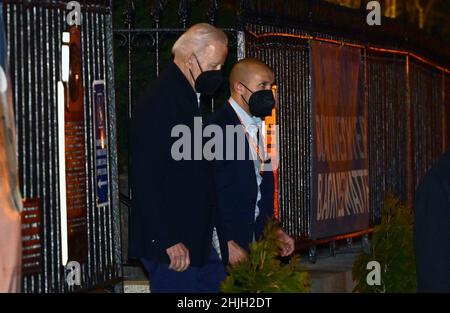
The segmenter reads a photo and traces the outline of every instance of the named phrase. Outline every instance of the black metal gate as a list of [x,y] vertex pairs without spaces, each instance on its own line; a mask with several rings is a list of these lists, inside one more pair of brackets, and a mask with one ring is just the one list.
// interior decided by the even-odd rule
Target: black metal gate
[[[63,75],[61,63],[63,32],[67,31],[67,0],[3,0],[3,9],[14,97],[21,189],[25,202],[24,271],[23,292],[62,292],[94,287],[103,283],[112,284],[122,277],[122,255],[126,256],[126,244],[122,250],[121,241],[127,241],[127,214],[133,214],[129,205],[132,192],[128,187],[127,127],[133,110],[133,104],[145,85],[155,79],[164,65],[171,57],[170,48],[178,35],[195,22],[209,22],[225,30],[229,37],[231,46],[225,70],[227,74],[235,60],[248,56],[258,57],[273,67],[278,85],[277,101],[279,105],[278,123],[281,127],[280,146],[280,218],[288,232],[298,238],[309,238],[311,218],[311,74],[309,43],[311,39],[342,45],[350,45],[363,50],[365,102],[369,110],[370,211],[374,224],[379,220],[382,201],[386,192],[391,191],[410,203],[418,181],[439,155],[449,147],[450,111],[450,49],[422,34],[413,32],[401,21],[387,20],[379,29],[366,26],[359,12],[312,0],[300,1],[237,0],[233,1],[202,0],[197,1],[131,0],[121,2],[81,0],[82,23],[79,27],[80,53],[79,75],[75,79],[82,85],[83,123],[76,126],[78,149],[85,154],[75,156],[83,165],[77,187],[85,197],[77,204],[86,209],[86,215],[72,220],[71,227],[86,227],[86,259],[80,258],[81,283],[70,287],[67,281],[68,269],[62,265],[62,238],[58,133],[62,126],[58,122],[58,83]],[[93,82],[105,81],[108,151],[109,205],[97,207],[96,152]],[[226,83],[216,99],[211,99],[210,111],[223,103],[228,95]],[[113,30],[113,10],[117,25],[124,25]],[[83,246],[75,240],[73,246]],[[121,188],[119,205],[119,179]],[[119,16],[124,11],[123,21]]]
[[[392,193],[408,203],[412,202],[415,188],[427,170],[448,147],[448,112],[450,104],[448,100],[448,89],[450,53],[449,48],[411,28],[401,20],[384,19],[383,26],[372,28],[366,24],[363,12],[348,9],[317,1],[285,1],[281,4],[262,0],[244,1],[241,8],[246,56],[257,57],[271,65],[275,72],[276,80],[279,84],[277,89],[278,121],[280,128],[280,219],[290,233],[299,238],[310,239],[311,207],[311,77],[309,44],[311,40],[349,46],[361,49],[364,74],[365,105],[369,108],[369,199],[372,224],[376,224],[381,216],[381,207],[386,193]],[[422,49],[425,41],[429,49]]]
[[[23,215],[23,292],[63,292],[91,288],[103,283],[112,283],[121,277],[121,254],[119,201],[118,192],[114,81],[111,1],[81,1],[80,49],[74,55],[80,57],[81,64],[76,59],[70,60],[77,63],[73,70],[77,70],[74,88],[80,90],[84,111],[81,122],[69,129],[69,123],[61,126],[58,122],[58,83],[62,76],[62,58],[63,32],[68,31],[67,18],[67,1],[43,1],[3,0],[3,8],[12,83],[17,135],[20,179],[25,208]],[[105,84],[106,115],[109,169],[109,186],[108,205],[99,208],[96,204],[95,157],[95,142],[93,120],[93,82],[103,80]],[[59,176],[60,162],[58,144],[58,129],[65,128],[67,138],[72,134],[75,141],[70,144],[75,152],[70,156],[74,161],[67,169],[67,178],[71,185],[67,192],[69,201],[67,214],[77,213],[76,217],[69,221],[68,238],[75,238],[75,242],[69,242],[69,256],[78,254],[80,281],[74,275],[73,285],[67,279],[77,268],[66,268],[63,262],[63,244]],[[84,228],[81,238],[74,234]]]
[[[280,127],[280,219],[288,232],[298,238],[310,239],[311,209],[311,94],[310,39],[358,48],[362,51],[365,103],[369,111],[369,160],[370,208],[372,225],[379,221],[384,197],[388,192],[396,194],[403,200],[411,203],[417,183],[433,163],[448,148],[449,110],[449,48],[408,26],[405,18],[398,20],[384,19],[383,26],[372,28],[365,23],[364,9],[357,11],[332,5],[322,1],[291,1],[242,0],[238,1],[203,1],[203,15],[199,20],[217,23],[217,5],[224,6],[232,2],[230,8],[238,18],[225,28],[234,40],[228,62],[245,57],[256,57],[266,62],[274,69],[277,83],[278,123]],[[115,30],[118,47],[116,51],[116,65],[125,67],[118,71],[127,71],[127,81],[118,82],[120,106],[126,107],[127,117],[131,117],[135,91],[134,52],[145,43],[151,65],[144,81],[148,82],[158,75],[162,59],[163,42],[169,43],[168,37],[178,34],[192,23],[189,13],[194,11],[187,1],[153,1],[151,7],[136,8],[133,1],[128,1],[125,19],[126,28]],[[172,11],[176,12],[181,28],[169,28],[161,25],[161,18],[168,10],[168,3],[172,3]],[[145,9],[147,15],[152,17],[151,27],[141,28],[135,26],[135,13]],[[122,203],[128,206],[131,191],[123,190]],[[122,52],[122,65],[117,63],[117,58]],[[121,119],[123,126],[129,121]],[[127,171],[123,171],[125,181]],[[329,237],[326,242],[335,240]],[[428,48],[423,48],[426,41]]]

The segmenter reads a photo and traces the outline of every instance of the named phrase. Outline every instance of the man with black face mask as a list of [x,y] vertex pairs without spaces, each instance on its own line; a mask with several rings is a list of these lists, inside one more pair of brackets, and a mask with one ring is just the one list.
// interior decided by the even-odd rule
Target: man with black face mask
[[165,69],[144,95],[134,110],[131,125],[131,163],[132,207],[130,211],[129,246],[129,258],[140,259],[149,274],[150,288],[152,292],[218,292],[220,283],[226,275],[217,251],[212,247],[214,210],[213,191],[213,179],[211,165],[206,160],[186,159],[177,160],[172,154],[172,147],[177,138],[171,136],[175,126],[187,126],[193,135],[195,117],[201,117],[200,94],[213,95],[222,82],[221,70],[227,55],[227,37],[222,31],[208,24],[197,24],[188,29],[176,42],[173,47],[174,60],[167,65]]
[[[273,217],[274,211],[274,186],[273,173],[270,167],[264,167],[268,160],[265,153],[260,134],[261,130],[262,118],[271,115],[275,102],[272,90],[274,75],[271,69],[264,63],[256,59],[247,58],[240,61],[233,67],[230,77],[230,88],[231,96],[226,104],[215,112],[208,123],[219,126],[222,130],[224,137],[223,150],[224,160],[215,159],[214,164],[214,171],[218,212],[218,230],[222,255],[222,261],[226,264],[235,265],[247,257],[249,245],[252,241],[259,239],[263,232],[267,220]],[[294,250],[294,240],[280,228],[278,232],[280,256],[289,256]],[[239,140],[238,130],[244,131],[245,141]],[[225,131],[228,126],[234,126],[237,132],[233,133]],[[232,143],[233,152],[227,152]]]

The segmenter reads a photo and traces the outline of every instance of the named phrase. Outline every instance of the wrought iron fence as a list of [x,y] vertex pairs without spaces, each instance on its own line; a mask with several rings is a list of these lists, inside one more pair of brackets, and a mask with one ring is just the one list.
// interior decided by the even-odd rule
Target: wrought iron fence
[[[69,227],[86,228],[86,242],[72,243],[78,249],[84,249],[85,257],[80,258],[80,285],[68,285],[66,279],[70,273],[62,262],[61,240],[60,197],[58,143],[58,128],[65,125],[58,125],[57,112],[57,83],[61,78],[61,57],[62,33],[68,30],[66,5],[68,1],[40,1],[4,0],[3,7],[11,75],[17,134],[19,167],[21,188],[26,207],[32,207],[25,214],[35,213],[38,218],[24,233],[24,273],[22,291],[27,292],[64,292],[95,287],[99,284],[113,281],[121,278],[120,223],[118,192],[114,86],[114,72],[112,54],[112,14],[110,1],[81,1],[81,78],[84,109],[83,123],[77,125],[78,155],[73,156],[82,165],[77,173],[79,181],[73,182],[78,209],[86,211],[86,215],[73,220]],[[100,208],[96,206],[95,191],[96,187],[94,170],[95,164],[95,142],[93,124],[93,96],[92,85],[95,80],[105,80],[106,91],[109,151],[109,205]]]
[[416,31],[405,23],[406,18],[400,20],[384,19],[382,27],[367,27],[363,12],[312,1],[285,1],[279,5],[268,0],[242,1],[241,5],[245,46],[244,55],[259,57],[273,67],[276,76],[279,108],[278,121],[281,127],[280,198],[280,218],[289,232],[298,238],[310,238],[310,228],[311,130],[311,108],[309,56],[309,39],[361,48],[365,74],[364,85],[366,93],[366,104],[369,110],[369,159],[370,207],[372,224],[376,224],[381,217],[381,206],[386,193],[392,193],[411,204],[419,180],[448,146],[448,84],[450,53],[449,47],[430,38],[428,42],[424,41],[424,34]]
[[[88,257],[81,265],[82,279],[81,288],[88,288],[120,277],[122,264],[121,229],[116,141],[119,132],[122,158],[121,192],[120,197],[125,219],[122,241],[126,242],[126,215],[132,213],[129,200],[133,195],[127,184],[127,128],[136,98],[145,85],[155,79],[166,62],[171,58],[170,47],[180,33],[195,21],[205,21],[221,27],[229,34],[231,47],[226,74],[235,60],[246,56],[259,57],[274,69],[278,86],[277,101],[279,105],[278,123],[281,127],[280,200],[280,219],[289,233],[299,238],[309,238],[311,215],[311,76],[309,40],[313,39],[353,46],[363,51],[364,85],[369,113],[370,209],[373,222],[379,221],[382,200],[388,190],[411,202],[417,182],[440,154],[447,149],[450,111],[449,48],[412,31],[401,21],[386,20],[386,24],[377,30],[364,25],[360,12],[336,7],[312,0],[275,2],[262,0],[216,1],[154,1],[150,3],[129,0],[115,3],[115,17],[125,10],[122,22],[117,22],[113,32],[112,1],[86,1],[82,5],[81,45],[84,110],[85,194]],[[65,21],[67,1],[44,1],[4,0],[4,11],[16,118],[21,190],[32,212],[38,207],[41,223],[37,238],[37,257],[30,266],[38,265],[24,276],[23,290],[27,292],[58,292],[71,290],[65,282],[66,270],[61,263],[61,236],[58,170],[57,82],[61,75],[60,56],[63,31],[67,30]],[[95,144],[93,134],[93,80],[106,80],[110,151],[110,205],[100,210],[95,206]],[[227,84],[211,104],[210,111],[225,101]],[[139,16],[147,18],[146,25],[138,26]],[[220,20],[223,12],[234,17]]]
[[[448,146],[448,73],[450,49],[439,41],[429,37],[408,25],[406,16],[399,20],[383,19],[383,25],[377,28],[369,27],[365,21],[365,8],[361,7],[360,11],[339,7],[319,1],[290,1],[243,0],[234,2],[232,7],[238,18],[224,29],[236,39],[230,63],[245,56],[259,58],[268,63],[274,70],[277,83],[278,122],[280,126],[280,218],[288,232],[298,238],[308,239],[310,235],[311,187],[311,77],[309,39],[330,42],[340,45],[350,45],[361,50],[364,67],[364,85],[366,104],[369,110],[369,153],[370,209],[372,223],[377,223],[381,215],[381,206],[386,192],[392,192],[411,204],[416,184],[426,171]],[[118,104],[127,106],[128,118],[132,113],[134,92],[133,69],[134,48],[146,39],[152,48],[153,71],[149,72],[153,80],[158,75],[161,64],[162,43],[170,35],[176,35],[192,24],[189,13],[193,11],[187,1],[177,1],[178,27],[161,27],[160,22],[167,9],[167,1],[153,1],[151,7],[136,8],[133,1],[128,1],[125,17],[126,28],[115,30],[118,45],[129,50],[121,62],[128,62],[127,98]],[[230,1],[205,1],[210,9],[200,20],[215,23],[214,17],[221,12],[220,6]],[[135,27],[135,13],[139,10],[151,12],[153,26],[146,28]],[[128,197],[124,194],[122,203],[129,204]]]

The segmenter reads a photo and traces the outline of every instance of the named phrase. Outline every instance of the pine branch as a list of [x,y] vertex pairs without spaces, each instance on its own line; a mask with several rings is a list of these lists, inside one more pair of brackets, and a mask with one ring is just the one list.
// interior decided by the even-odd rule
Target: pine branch
[[223,292],[240,292],[261,293],[274,292],[309,292],[310,288],[309,276],[307,272],[300,268],[300,259],[296,256],[292,257],[289,265],[284,265],[277,259],[278,255],[277,234],[278,226],[274,221],[269,220],[266,226],[262,240],[250,244],[250,252],[248,258],[234,267],[228,266],[229,275],[223,283],[221,290]]

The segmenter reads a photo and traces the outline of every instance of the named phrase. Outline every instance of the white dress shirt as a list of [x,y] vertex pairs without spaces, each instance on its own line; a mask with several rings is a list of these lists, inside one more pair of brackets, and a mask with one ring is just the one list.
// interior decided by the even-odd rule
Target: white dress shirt
[[200,107],[200,98],[201,94],[200,93],[196,93],[198,105],[198,108],[202,109]]
[[[254,143],[258,143],[257,132],[262,126],[262,122],[261,118],[255,117],[250,115],[243,109],[240,106],[234,99],[230,97],[229,102],[232,107],[238,116],[249,135]],[[261,198],[261,193],[260,186],[262,181],[262,177],[260,173],[260,161],[258,157],[257,152],[254,145],[250,144],[250,149],[254,162],[254,167],[257,185],[257,198],[255,206],[255,216],[254,214],[255,221],[259,214],[259,210],[258,203]]]

